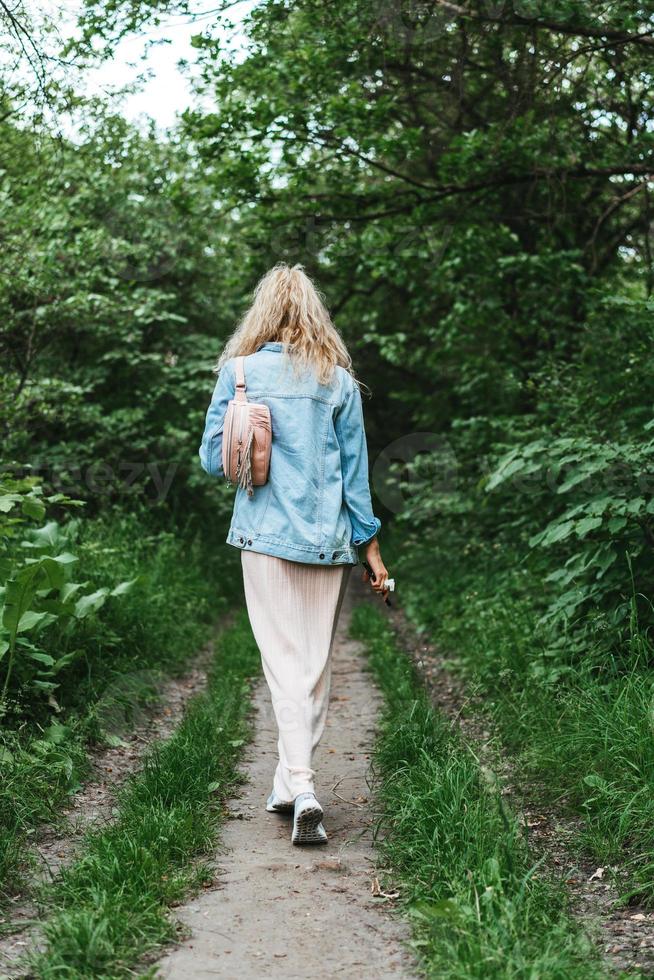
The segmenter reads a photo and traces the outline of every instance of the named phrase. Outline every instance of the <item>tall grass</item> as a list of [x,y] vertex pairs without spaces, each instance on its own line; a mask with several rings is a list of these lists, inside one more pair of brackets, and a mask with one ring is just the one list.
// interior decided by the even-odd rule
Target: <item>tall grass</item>
[[540,620],[538,596],[517,567],[508,571],[497,563],[474,566],[462,561],[425,581],[405,566],[403,579],[412,618],[446,651],[454,669],[461,669],[493,718],[506,747],[513,751],[517,764],[516,775],[531,783],[531,789],[566,812],[584,818],[578,842],[601,862],[623,865],[631,882],[624,887],[646,901],[654,902],[654,846],[650,829],[654,826],[654,683],[651,670],[654,652],[650,636],[639,628],[634,600],[629,633],[611,645],[606,644],[606,624],[599,623],[600,642],[590,642],[583,652],[568,642],[564,632],[553,635]]
[[402,889],[404,908],[414,925],[414,946],[423,973],[434,978],[548,978],[566,980],[605,976],[584,934],[567,914],[564,887],[549,878],[530,853],[518,820],[505,804],[496,776],[484,768],[450,722],[431,705],[406,658],[396,647],[391,632],[377,611],[359,606],[353,620],[353,633],[366,644],[373,671],[387,702],[375,756],[383,860]]
[[116,514],[90,522],[80,521],[72,531],[71,549],[77,554],[85,576],[99,583],[136,579],[135,587],[115,601],[107,604],[84,630],[68,638],[59,637],[59,642],[81,644],[85,655],[74,664],[75,672],[61,696],[66,707],[88,706],[113,678],[135,669],[139,670],[153,668],[175,674],[207,638],[211,627],[229,607],[235,596],[240,594],[240,578],[236,550],[222,546],[222,535],[189,536],[181,529],[163,530],[152,525],[144,514]]
[[194,860],[209,853],[216,840],[222,812],[220,806],[238,778],[236,764],[241,744],[247,739],[250,679],[258,670],[258,651],[244,616],[220,637],[207,691],[192,702],[179,729],[167,742],[151,749],[140,772],[121,791],[116,823],[90,833],[81,857],[61,874],[45,897],[52,911],[45,924],[46,950],[32,958],[33,975],[46,980],[95,977],[99,980],[134,976],[133,967],[144,953],[174,938],[175,928],[167,908],[212,875],[208,865]]

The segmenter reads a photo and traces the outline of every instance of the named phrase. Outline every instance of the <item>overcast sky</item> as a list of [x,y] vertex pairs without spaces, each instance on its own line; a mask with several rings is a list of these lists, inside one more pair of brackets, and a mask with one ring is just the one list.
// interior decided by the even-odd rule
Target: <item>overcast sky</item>
[[[175,114],[189,106],[191,99],[188,77],[177,68],[180,60],[194,61],[197,53],[191,46],[192,36],[210,28],[212,35],[220,34],[225,42],[229,39],[232,46],[240,47],[245,39],[238,25],[235,32],[227,33],[216,28],[215,14],[202,16],[202,12],[216,7],[215,0],[197,0],[195,6],[198,16],[192,20],[180,15],[169,18],[158,27],[147,26],[140,35],[126,38],[119,45],[114,60],[86,73],[84,85],[88,93],[106,93],[147,73],[151,76],[145,82],[141,91],[126,97],[122,107],[123,114],[133,121],[144,115],[152,117],[162,128],[174,122]],[[74,29],[76,12],[81,4],[77,0],[39,0],[39,8],[53,15],[62,11],[61,30],[64,35],[69,35]],[[229,10],[230,21],[237,25],[243,22],[257,0],[243,0]],[[142,60],[143,54],[147,50],[146,61]]]

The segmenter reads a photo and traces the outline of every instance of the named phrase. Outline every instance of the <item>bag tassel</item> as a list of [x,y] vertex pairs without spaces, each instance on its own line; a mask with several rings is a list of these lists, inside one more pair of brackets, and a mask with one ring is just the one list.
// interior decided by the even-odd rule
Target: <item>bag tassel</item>
[[252,471],[252,455],[254,436],[254,428],[250,427],[248,433],[245,448],[242,452],[239,452],[239,461],[237,469],[237,476],[239,488],[247,490],[247,496],[253,496]]

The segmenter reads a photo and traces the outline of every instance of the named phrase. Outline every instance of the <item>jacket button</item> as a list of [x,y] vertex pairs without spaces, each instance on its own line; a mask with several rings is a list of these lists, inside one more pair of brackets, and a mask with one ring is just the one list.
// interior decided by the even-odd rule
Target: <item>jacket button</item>
[[325,554],[324,553],[320,553],[319,557],[321,560],[325,558]]
[[239,540],[241,544],[244,544],[244,538],[242,537],[240,537]]
[[333,562],[338,557],[338,553],[337,552],[333,552],[331,557]]
[[252,544],[252,540],[250,539],[248,539],[247,543],[250,547]]

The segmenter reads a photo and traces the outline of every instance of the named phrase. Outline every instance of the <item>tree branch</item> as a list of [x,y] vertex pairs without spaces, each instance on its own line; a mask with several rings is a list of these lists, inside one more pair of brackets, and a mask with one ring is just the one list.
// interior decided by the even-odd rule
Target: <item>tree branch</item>
[[630,33],[609,28],[595,27],[588,25],[565,23],[523,16],[512,11],[507,18],[496,17],[466,8],[447,0],[435,0],[437,6],[458,16],[486,23],[497,23],[506,25],[525,26],[537,29],[545,29],[550,31],[567,35],[603,39],[622,45],[627,44],[643,45],[650,47],[654,46],[654,32]]

